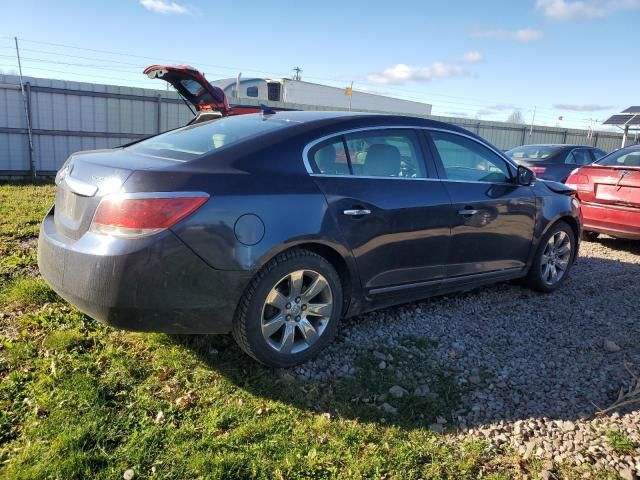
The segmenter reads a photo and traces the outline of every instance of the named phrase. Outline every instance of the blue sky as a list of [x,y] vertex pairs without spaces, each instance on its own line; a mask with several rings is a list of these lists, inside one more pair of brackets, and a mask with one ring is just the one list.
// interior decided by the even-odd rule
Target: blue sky
[[0,67],[3,72],[16,70],[12,36],[19,36],[25,75],[146,87],[159,87],[141,74],[142,67],[154,63],[189,63],[205,72],[210,79],[231,76],[290,76],[293,66],[301,66],[304,80],[343,86],[354,80],[354,88],[433,103],[433,114],[460,116],[504,121],[517,108],[528,123],[536,106],[536,123],[581,128],[640,101],[637,87],[640,70],[631,45],[624,45],[640,25],[640,0],[539,0],[429,1],[397,0],[393,2],[354,1],[245,1],[223,2],[188,0],[115,0],[107,2],[68,1],[0,0]]

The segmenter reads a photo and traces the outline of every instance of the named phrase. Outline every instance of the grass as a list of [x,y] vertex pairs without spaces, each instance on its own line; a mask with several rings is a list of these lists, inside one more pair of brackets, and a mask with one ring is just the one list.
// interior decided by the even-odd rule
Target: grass
[[637,451],[637,445],[627,436],[623,433],[616,430],[610,430],[606,432],[606,436],[610,445],[612,450],[617,453],[623,455],[628,455],[633,453]]
[[117,331],[94,321],[57,297],[38,275],[35,250],[38,225],[53,201],[54,191],[50,185],[0,185],[0,460],[0,478],[15,479],[59,478],[63,479],[122,478],[124,470],[133,469],[137,478],[292,479],[418,479],[511,478],[526,472],[526,465],[508,452],[492,451],[483,442],[466,442],[428,429],[439,415],[450,420],[460,395],[448,370],[436,362],[433,343],[408,336],[399,349],[384,350],[404,372],[420,372],[401,381],[409,389],[428,378],[431,394],[424,397],[407,396],[391,401],[398,410],[397,416],[385,413],[375,406],[375,398],[399,381],[391,369],[380,370],[371,352],[362,353],[355,378],[325,382],[302,381],[287,372],[263,368],[243,355],[228,336],[175,336]]

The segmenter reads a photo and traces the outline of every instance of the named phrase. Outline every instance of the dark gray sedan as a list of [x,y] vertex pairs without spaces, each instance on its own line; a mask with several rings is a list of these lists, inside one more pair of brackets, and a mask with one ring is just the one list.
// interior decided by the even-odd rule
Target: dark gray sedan
[[581,166],[590,164],[604,156],[606,152],[591,146],[556,144],[539,144],[537,145],[525,145],[508,150],[506,154],[519,164],[529,167],[540,178],[564,183],[572,171]]
[[559,183],[536,181],[532,171],[519,165],[473,133],[449,124],[401,116],[327,112],[282,112],[234,116],[188,126],[120,148],[72,154],[58,174],[56,203],[42,223],[37,257],[43,276],[60,295],[91,316],[118,328],[175,333],[232,333],[242,349],[261,362],[273,366],[289,366],[309,359],[327,344],[338,329],[340,319],[374,309],[521,277],[532,287],[545,293],[558,288],[566,278],[577,253],[582,224],[579,205],[571,190]]

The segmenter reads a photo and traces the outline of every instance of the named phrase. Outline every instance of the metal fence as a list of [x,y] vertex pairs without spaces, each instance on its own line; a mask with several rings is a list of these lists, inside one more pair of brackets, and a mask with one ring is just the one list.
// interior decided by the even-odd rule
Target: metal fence
[[[32,166],[39,175],[52,175],[71,153],[82,150],[116,147],[139,138],[171,129],[187,123],[193,115],[176,92],[169,91],[24,77],[33,142],[33,151],[29,148],[27,120],[18,76],[0,75],[0,176],[22,176],[30,174]],[[508,149],[518,145],[536,143],[564,143],[593,145],[609,152],[620,147],[623,135],[609,132],[589,132],[581,130],[522,125],[448,117],[427,117],[452,123],[473,131],[502,149]],[[328,107],[277,102],[267,102],[269,106],[305,110],[337,110]],[[241,104],[258,105],[260,101],[242,98]],[[638,138],[630,137],[627,143],[636,143]]]

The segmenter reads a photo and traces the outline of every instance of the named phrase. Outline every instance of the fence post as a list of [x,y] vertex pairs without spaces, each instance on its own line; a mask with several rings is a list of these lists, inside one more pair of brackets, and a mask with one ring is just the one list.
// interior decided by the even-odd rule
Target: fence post
[[30,82],[25,82],[26,104],[26,110],[28,130],[29,144],[29,158],[30,172],[33,179],[37,176],[37,170],[35,162],[34,153],[33,139],[32,128],[32,119],[31,96],[31,86]]
[[567,142],[568,134],[568,130],[567,128],[564,132],[563,137],[563,142],[561,143],[566,144]]
[[526,125],[522,127],[522,134],[521,145],[524,145],[525,143],[526,137],[526,133],[527,129]]
[[593,136],[593,146],[596,147],[598,146],[598,134],[596,131]]
[[159,95],[158,93],[156,102],[157,102],[156,106],[157,110],[156,127],[156,133],[161,133],[161,108],[162,98],[160,94]]

